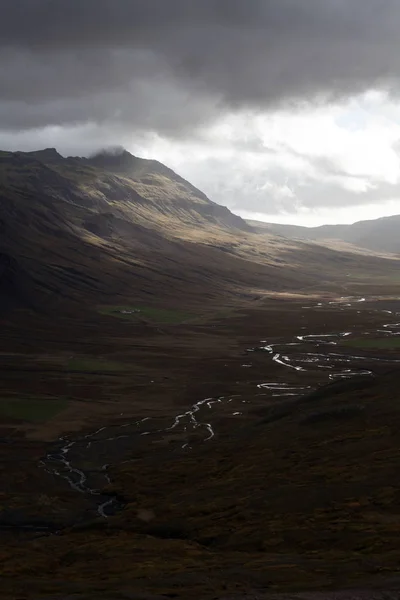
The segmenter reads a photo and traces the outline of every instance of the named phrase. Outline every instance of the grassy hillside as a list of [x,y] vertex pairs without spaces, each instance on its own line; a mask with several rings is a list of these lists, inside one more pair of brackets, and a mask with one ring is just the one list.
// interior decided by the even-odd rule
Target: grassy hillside
[[0,244],[0,275],[2,279],[1,298],[5,302],[39,306],[54,300],[66,299],[91,303],[101,294],[103,301],[113,297],[112,305],[123,299],[148,300],[162,287],[164,299],[181,292],[192,298],[206,285],[214,297],[237,285],[255,286],[260,279],[271,279],[272,271],[258,267],[248,274],[247,264],[213,246],[217,238],[219,246],[231,243],[250,229],[243,220],[207,199],[201,192],[155,161],[143,161],[125,153],[119,157],[103,155],[89,159],[63,159],[53,150],[30,153],[0,153],[0,220],[2,232]]

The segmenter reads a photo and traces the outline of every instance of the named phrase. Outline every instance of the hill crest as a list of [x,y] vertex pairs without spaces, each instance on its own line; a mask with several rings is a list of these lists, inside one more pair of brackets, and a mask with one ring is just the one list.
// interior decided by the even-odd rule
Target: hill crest
[[259,233],[266,233],[274,235],[281,235],[290,239],[313,241],[339,240],[349,244],[377,252],[382,252],[400,254],[400,238],[398,234],[400,226],[400,214],[387,217],[383,217],[376,219],[358,221],[352,224],[323,225],[316,227],[307,227],[303,226],[261,222],[249,220],[247,222]]

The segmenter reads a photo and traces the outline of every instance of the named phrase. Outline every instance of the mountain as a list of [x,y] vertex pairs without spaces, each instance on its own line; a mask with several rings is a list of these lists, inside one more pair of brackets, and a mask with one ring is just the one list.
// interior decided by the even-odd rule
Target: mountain
[[[135,157],[125,151],[100,153],[89,158],[70,157],[65,159],[53,148],[32,152],[0,152],[0,258],[1,304],[42,304],[56,297],[80,300],[84,297],[92,300],[100,294],[117,296],[126,294],[149,295],[162,284],[167,294],[191,283],[193,288],[223,271],[228,272],[226,256],[207,257],[211,249],[195,244],[196,236],[201,239],[229,236],[251,231],[246,222],[225,208],[214,203],[188,182],[160,163]],[[182,280],[180,263],[187,263],[187,281]],[[220,287],[224,278],[222,273]]]
[[291,225],[268,223],[263,223],[255,221],[248,221],[249,225],[255,228],[258,232],[281,235],[290,238],[296,239],[320,241],[321,240],[340,240],[356,246],[378,252],[386,252],[400,254],[400,238],[399,234],[400,222],[400,214],[395,216],[385,217],[373,220],[360,221],[350,225],[325,225],[317,227],[306,227]]
[[363,257],[326,248],[316,253],[313,245],[302,241],[291,241],[273,234],[261,237],[246,221],[208,199],[206,195],[166,166],[157,161],[138,158],[123,149],[102,151],[90,157],[63,157],[53,148],[30,152],[0,152],[0,308],[28,308],[43,312],[67,310],[67,306],[82,307],[127,305],[133,302],[203,304],[207,300],[227,303],[242,298],[253,299],[267,291],[294,292],[310,289],[332,289],[342,277],[343,268],[369,277],[397,270],[397,264],[377,257]]
[[177,599],[277,598],[274,592],[343,587],[397,573],[399,561],[398,517],[400,509],[398,372],[391,369],[398,366],[399,259],[351,250],[339,250],[269,233],[261,234],[160,163],[138,158],[119,148],[89,157],[62,157],[54,148],[28,153],[0,152],[0,455],[1,501],[0,511],[2,599],[106,598]]

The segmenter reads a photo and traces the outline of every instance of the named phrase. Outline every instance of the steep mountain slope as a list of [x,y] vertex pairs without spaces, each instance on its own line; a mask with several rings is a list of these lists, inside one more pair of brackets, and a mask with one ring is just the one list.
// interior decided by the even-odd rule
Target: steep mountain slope
[[318,227],[306,227],[291,225],[268,223],[263,223],[255,221],[247,221],[253,227],[260,233],[265,233],[281,235],[290,238],[306,240],[319,240],[337,239],[364,248],[380,252],[400,253],[400,238],[399,234],[400,226],[400,215],[399,215],[372,220],[360,221],[350,225],[326,225]]
[[393,273],[398,264],[373,257],[360,258],[353,254],[325,249],[318,252],[309,244],[268,235],[260,238],[244,220],[208,199],[203,193],[169,169],[156,161],[140,159],[123,150],[101,153],[89,158],[63,157],[52,148],[34,152],[0,152],[0,302],[2,306],[24,306],[47,311],[50,306],[68,303],[121,305],[131,301],[162,302],[164,306],[171,302],[202,302],[209,300],[249,297],[268,291],[297,291],[318,286],[331,289],[342,276],[343,266],[358,273]]
[[[215,278],[214,287],[223,287],[229,268],[226,256],[209,257],[210,248],[196,246],[189,240],[193,231],[200,237],[222,237],[249,231],[249,226],[240,218],[212,202],[196,188],[159,163],[139,159],[126,152],[115,154],[104,153],[91,158],[63,158],[53,148],[29,153],[0,152],[0,255],[1,296],[4,302],[41,302],[51,297],[92,298],[98,295],[151,294],[158,285],[164,285],[166,294],[171,286],[196,285]],[[182,278],[180,262],[186,265],[186,277]],[[235,268],[241,268],[236,260]]]

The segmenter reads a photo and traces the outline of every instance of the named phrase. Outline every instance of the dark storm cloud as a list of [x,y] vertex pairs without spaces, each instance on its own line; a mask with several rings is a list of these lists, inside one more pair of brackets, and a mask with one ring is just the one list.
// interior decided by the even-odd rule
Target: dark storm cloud
[[0,24],[0,129],[19,130],[48,125],[67,125],[81,123],[97,123],[110,129],[126,125],[133,129],[156,130],[171,135],[199,127],[222,111],[246,108],[272,108],[292,101],[349,95],[371,87],[391,86],[395,92],[400,75],[400,46],[398,32],[400,20],[400,2],[395,0],[43,0],[2,0]]

